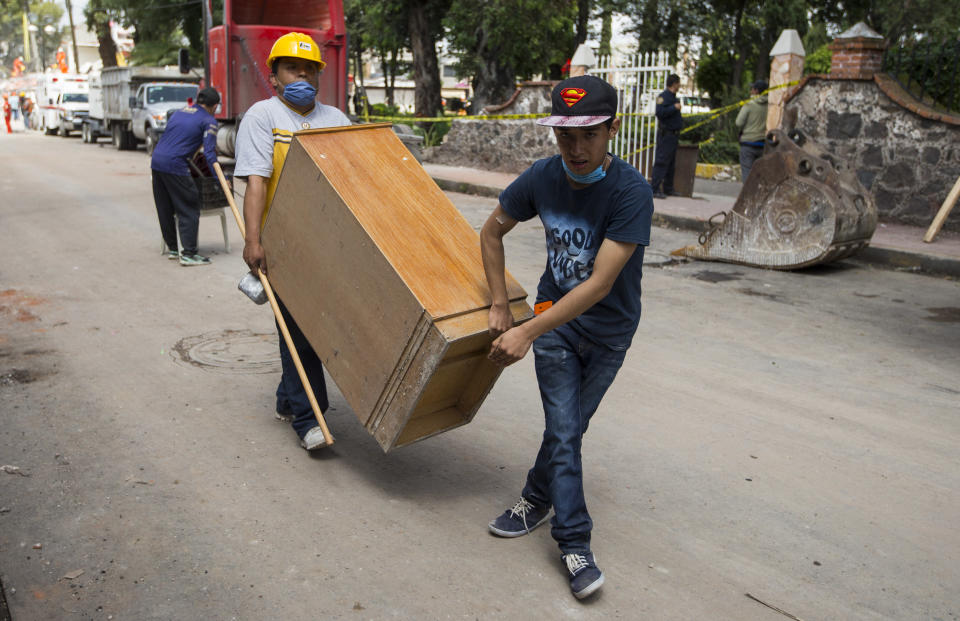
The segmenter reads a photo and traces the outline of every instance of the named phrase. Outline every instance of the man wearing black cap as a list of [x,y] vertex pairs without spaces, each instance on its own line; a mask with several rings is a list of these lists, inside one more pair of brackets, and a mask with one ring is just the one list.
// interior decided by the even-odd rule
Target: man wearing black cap
[[659,95],[656,101],[655,114],[658,120],[655,157],[651,183],[655,198],[665,198],[669,195],[675,195],[674,184],[675,159],[679,138],[679,134],[683,127],[681,104],[676,96],[680,86],[680,77],[671,73],[667,78],[665,90]]
[[[198,189],[190,173],[188,162],[201,146],[210,169],[216,161],[216,144],[217,122],[213,115],[221,98],[215,89],[207,86],[198,93],[196,104],[177,111],[172,115],[152,154],[151,161],[153,192],[162,235],[167,248],[166,255],[172,259],[179,259],[180,265],[189,266],[209,264],[211,260],[198,254],[197,242],[200,211],[200,197]],[[177,228],[179,228],[181,251],[178,253]]]
[[[640,318],[640,287],[644,249],[649,242],[653,206],[651,188],[635,168],[607,151],[607,145],[619,129],[616,89],[597,77],[581,76],[562,81],[552,91],[552,115],[537,122],[553,129],[560,155],[537,161],[500,194],[499,203],[481,230],[481,248],[486,276],[492,297],[488,328],[495,338],[488,358],[503,367],[522,359],[532,346],[545,416],[545,431],[536,461],[528,473],[519,502],[488,524],[490,532],[501,537],[519,537],[545,522],[553,507],[552,531],[569,574],[571,592],[580,599],[600,589],[605,579],[590,548],[592,521],[587,511],[582,482],[581,443],[590,419],[621,366]],[[503,237],[519,222],[539,216],[546,233],[547,266],[539,282],[533,319],[516,327],[509,309],[505,282]]]
[[766,131],[767,109],[768,102],[766,92],[768,85],[764,80],[757,80],[751,86],[750,90],[751,98],[740,110],[735,122],[739,132],[740,151],[741,181],[746,181],[752,168],[754,161],[763,155]]

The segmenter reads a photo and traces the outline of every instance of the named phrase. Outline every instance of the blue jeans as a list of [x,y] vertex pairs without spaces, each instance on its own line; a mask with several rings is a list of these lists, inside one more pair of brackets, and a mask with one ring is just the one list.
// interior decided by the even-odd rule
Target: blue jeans
[[541,446],[534,465],[529,471],[522,495],[537,505],[553,506],[555,514],[552,520],[552,534],[563,554],[589,552],[592,521],[587,510],[583,489],[581,453],[582,438],[594,413],[623,363],[626,351],[615,351],[584,338],[567,324],[538,337],[533,345],[536,372],[545,414],[545,429]]
[[[294,417],[292,423],[293,428],[302,439],[308,431],[319,424],[316,419],[292,357],[278,325],[279,345],[282,368],[282,375],[276,393],[278,411],[290,410]],[[322,365],[319,358],[280,299],[277,299],[278,304],[321,411],[326,411],[329,406]]]

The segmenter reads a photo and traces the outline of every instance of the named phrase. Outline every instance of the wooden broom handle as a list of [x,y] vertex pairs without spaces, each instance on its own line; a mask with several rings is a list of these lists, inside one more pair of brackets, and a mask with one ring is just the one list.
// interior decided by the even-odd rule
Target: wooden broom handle
[[932,242],[942,227],[947,217],[960,196],[960,177],[959,177],[941,207],[923,239],[924,242],[928,243]]
[[[335,441],[328,428],[305,371],[271,286],[265,274],[258,269],[258,276],[264,288],[283,337],[293,360],[307,396],[327,445],[332,445]],[[236,220],[242,236],[245,238],[245,227],[242,217],[234,200],[232,190],[227,182],[219,163],[214,163],[213,167]]]

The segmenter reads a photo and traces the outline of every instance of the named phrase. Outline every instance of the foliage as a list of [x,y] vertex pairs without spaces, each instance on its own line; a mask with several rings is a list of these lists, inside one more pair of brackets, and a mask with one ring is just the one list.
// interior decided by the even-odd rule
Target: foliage
[[375,116],[392,117],[398,116],[400,112],[398,106],[386,103],[376,103],[371,106],[371,114]]
[[960,62],[960,39],[938,42],[928,39],[908,46],[901,46],[888,49],[884,61],[884,69],[894,77],[917,98],[934,107],[938,107],[948,111],[960,111],[960,86],[957,82],[956,63]]
[[516,78],[529,79],[537,74],[559,77],[559,69],[573,53],[576,47],[574,27],[577,5],[572,0],[492,0],[481,4],[471,0],[456,0],[446,16],[447,38],[458,61],[457,67],[458,75],[472,76],[477,95],[474,99],[475,109],[490,103],[502,103],[512,92]]
[[450,130],[452,126],[452,120],[446,121],[426,123],[421,123],[414,126],[413,129],[415,133],[424,137],[424,147],[438,146],[442,143],[445,136]]
[[700,144],[698,161],[706,163],[717,164],[738,164],[740,147],[738,142],[713,140],[709,142]]
[[[400,60],[403,49],[410,47],[406,7],[404,0],[347,0],[344,5],[346,23],[350,37],[351,54],[359,67],[363,51],[369,50],[379,61],[384,77],[384,82],[388,103],[394,104],[394,86],[397,76],[409,72],[409,65]],[[357,70],[354,75],[359,75],[362,84],[362,70]]]
[[[69,33],[67,29],[61,28],[59,24],[64,13],[63,9],[53,1],[30,2],[27,13],[28,21],[39,29],[36,33],[30,33],[31,45],[30,55],[31,61],[27,70],[35,70],[40,64],[39,54],[45,52],[47,66],[54,64],[54,54],[61,44],[65,45]],[[22,28],[23,3],[11,1],[3,4],[4,9],[0,14],[0,52],[0,70],[4,73],[9,71],[14,60],[21,55],[25,60],[27,55],[24,50],[24,40]],[[55,32],[49,35],[43,30],[48,26],[54,27]]]
[[829,74],[831,68],[832,58],[832,53],[827,43],[815,49],[805,57],[804,66],[804,74]]
[[202,11],[200,3],[187,1],[153,0],[90,0],[84,12],[88,26],[97,33],[101,32],[105,21],[114,20],[126,27],[134,26],[135,30],[133,36],[135,47],[131,55],[131,64],[149,65],[164,64],[176,64],[178,49],[186,43],[195,65],[201,66],[204,61]]
[[960,11],[948,9],[948,5],[939,0],[848,0],[841,3],[824,1],[810,2],[814,20],[836,25],[838,33],[862,21],[887,39],[890,43],[903,43],[929,37],[935,40],[955,39],[960,31]]

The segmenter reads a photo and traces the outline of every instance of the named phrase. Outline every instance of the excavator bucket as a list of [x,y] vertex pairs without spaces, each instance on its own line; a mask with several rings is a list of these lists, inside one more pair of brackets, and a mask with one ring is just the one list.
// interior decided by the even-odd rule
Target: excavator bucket
[[[788,133],[774,129],[767,134],[765,154],[756,161],[731,211],[718,214],[710,219],[710,230],[700,235],[699,244],[676,250],[671,254],[705,260],[721,261],[774,269],[794,269],[837,260],[852,255],[869,243],[877,224],[877,210],[873,199],[846,163],[838,161],[798,130],[794,129]],[[724,220],[715,222],[721,214]]]

